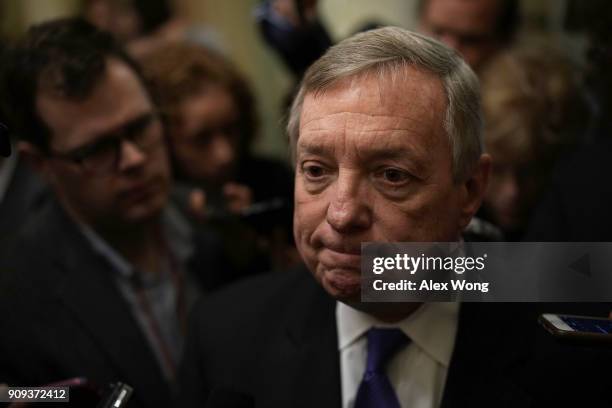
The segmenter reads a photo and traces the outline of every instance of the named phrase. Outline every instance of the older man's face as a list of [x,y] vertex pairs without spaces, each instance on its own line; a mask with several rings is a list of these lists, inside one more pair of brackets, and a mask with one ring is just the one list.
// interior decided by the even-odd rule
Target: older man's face
[[390,242],[409,241],[455,241],[471,216],[472,207],[466,211],[469,199],[465,184],[453,183],[451,149],[443,127],[446,103],[441,80],[430,74],[409,67],[392,81],[371,75],[342,81],[330,90],[318,95],[307,94],[303,105],[297,149],[294,233],[299,252],[316,278],[333,297],[350,302],[358,299],[360,291],[360,244],[366,241]]

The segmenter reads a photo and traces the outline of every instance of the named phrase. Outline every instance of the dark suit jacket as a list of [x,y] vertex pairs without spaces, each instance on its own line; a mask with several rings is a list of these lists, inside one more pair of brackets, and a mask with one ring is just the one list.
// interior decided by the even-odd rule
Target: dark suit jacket
[[[203,301],[194,311],[181,376],[181,406],[196,407],[341,407],[341,390],[334,301],[319,287],[305,269],[292,272],[265,276],[246,281]],[[538,308],[530,304],[467,304],[461,306],[457,336],[441,407],[500,407],[559,406],[587,406],[593,400],[608,407],[612,401],[609,391],[610,380],[596,375],[598,367],[609,367],[610,349],[559,343],[537,325]],[[546,312],[564,311],[564,305],[545,305]]]
[[23,160],[19,158],[4,196],[0,202],[0,253],[17,235],[22,226],[25,224],[34,209],[38,208],[48,196],[48,192],[42,180],[36,175],[32,171]]
[[170,386],[164,378],[148,342],[114,283],[105,260],[95,253],[83,238],[75,225],[55,202],[51,202],[25,226],[15,248],[2,259],[0,290],[0,382],[23,385],[39,385],[74,377],[86,377],[93,383],[103,386],[110,382],[123,381],[134,387],[135,392],[129,407],[169,407],[172,399]]
[[607,178],[612,172],[612,140],[609,135],[601,135],[597,141],[583,147],[560,162],[553,174],[548,191],[544,194],[541,202],[534,212],[524,241],[563,241],[567,242],[612,241],[612,216],[610,210],[612,206],[612,185]]

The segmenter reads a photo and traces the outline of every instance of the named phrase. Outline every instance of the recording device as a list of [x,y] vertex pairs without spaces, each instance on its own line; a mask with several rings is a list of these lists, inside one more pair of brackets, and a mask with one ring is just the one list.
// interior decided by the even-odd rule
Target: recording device
[[612,319],[570,315],[544,314],[539,317],[540,324],[549,332],[557,338],[571,340],[598,341],[608,341],[612,342]]
[[[277,215],[287,209],[287,205],[283,199],[279,197],[268,200],[253,203],[237,213],[230,212],[226,209],[222,199],[207,194],[207,199],[205,212],[207,221],[212,222],[230,219],[241,219],[248,222],[256,222],[263,218]],[[175,186],[172,192],[172,199],[182,209],[188,209],[190,195],[196,187],[188,184],[184,184],[180,183]]]
[[283,199],[277,197],[270,200],[262,201],[254,203],[235,213],[230,212],[225,209],[215,208],[214,207],[206,210],[207,218],[211,220],[217,220],[236,217],[247,220],[273,213],[286,207]]

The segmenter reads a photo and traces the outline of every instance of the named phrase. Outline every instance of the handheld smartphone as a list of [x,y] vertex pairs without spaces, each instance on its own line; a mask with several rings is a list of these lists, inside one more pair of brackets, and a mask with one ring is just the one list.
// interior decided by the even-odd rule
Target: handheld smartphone
[[571,340],[604,341],[612,342],[612,319],[570,315],[544,314],[539,317],[540,324],[548,331],[556,337]]
[[[217,221],[238,218],[248,222],[257,222],[258,219],[267,219],[271,217],[278,216],[282,211],[287,210],[288,206],[282,198],[278,197],[263,201],[253,203],[238,213],[231,213],[225,207],[224,199],[220,197],[215,197],[211,195],[207,195],[206,210],[206,221]],[[186,183],[176,183],[173,187],[172,196],[172,200],[178,207],[184,211],[190,207],[190,196],[195,189],[200,187]]]

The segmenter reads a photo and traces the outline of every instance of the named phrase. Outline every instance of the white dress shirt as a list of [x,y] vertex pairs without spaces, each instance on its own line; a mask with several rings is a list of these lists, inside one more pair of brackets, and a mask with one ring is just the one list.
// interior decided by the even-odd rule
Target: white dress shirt
[[439,406],[442,398],[448,368],[455,342],[459,303],[425,303],[407,318],[399,322],[391,324],[382,322],[371,316],[338,302],[336,308],[338,338],[340,358],[342,396],[342,408],[353,408],[358,388],[365,371],[367,352],[367,341],[366,332],[373,327],[396,327],[402,330],[411,340],[408,346],[398,352],[391,360],[387,367],[387,374],[403,408],[433,408]]

